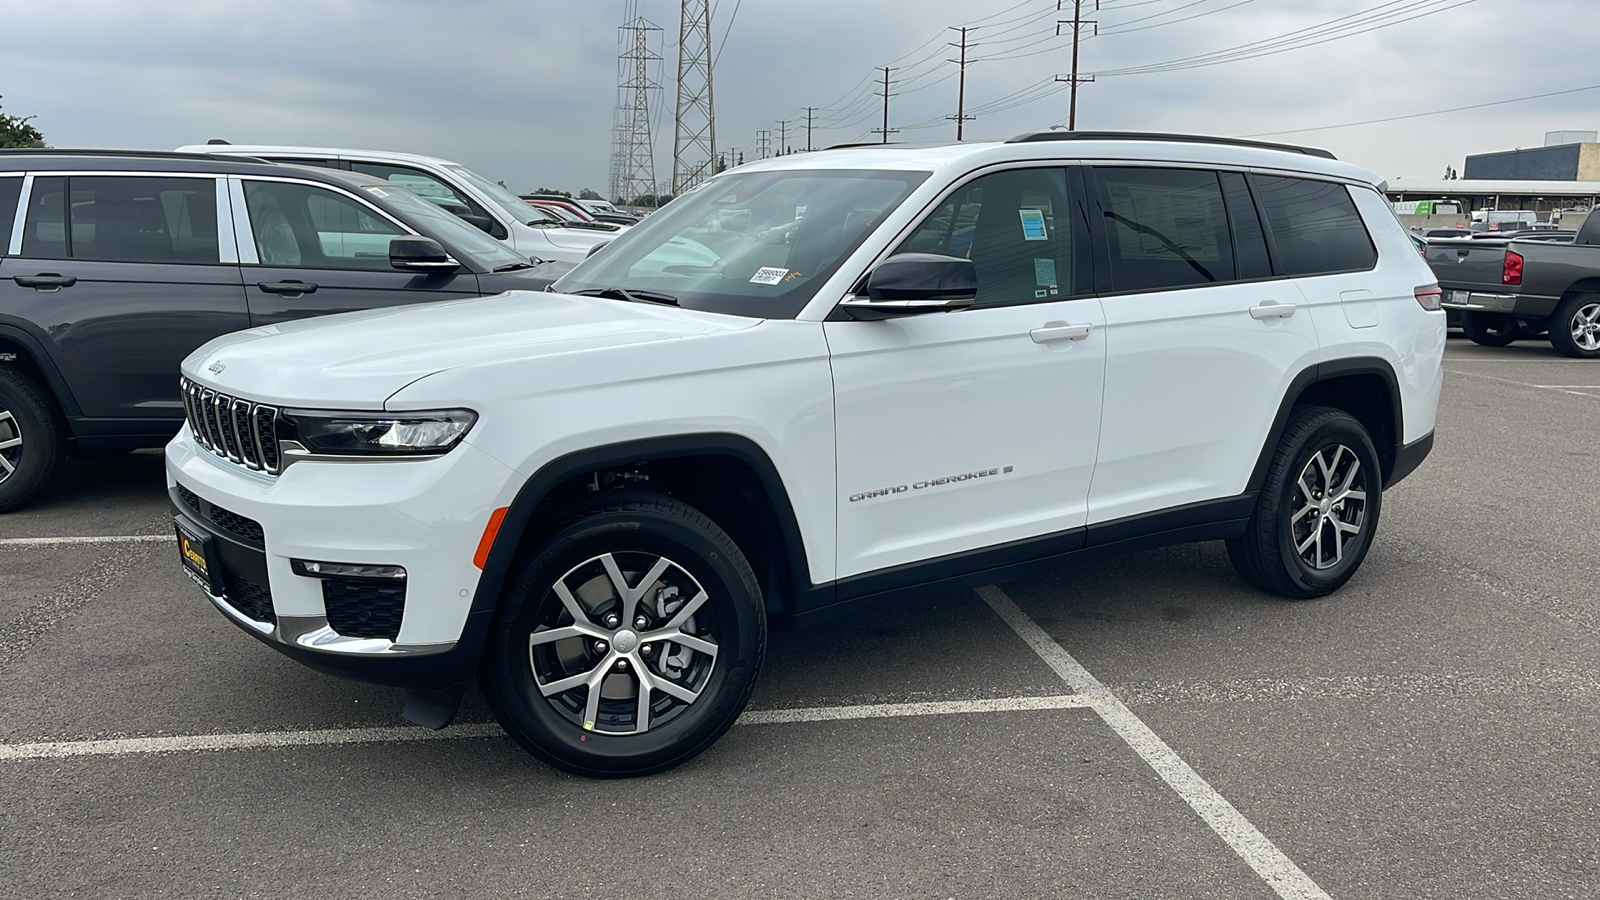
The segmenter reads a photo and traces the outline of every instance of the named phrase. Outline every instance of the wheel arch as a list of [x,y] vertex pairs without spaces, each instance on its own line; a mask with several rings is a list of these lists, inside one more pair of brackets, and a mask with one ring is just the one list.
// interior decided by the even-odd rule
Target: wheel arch
[[[28,332],[14,325],[0,321],[0,364],[12,365],[35,379],[46,388],[61,414],[69,419],[81,412],[67,384],[42,344]],[[15,356],[13,360],[5,360],[4,356]]]
[[1400,447],[1404,435],[1402,402],[1398,379],[1392,366],[1381,357],[1358,357],[1323,362],[1304,369],[1292,379],[1276,414],[1247,486],[1247,491],[1254,493],[1261,490],[1271,463],[1273,452],[1295,407],[1303,405],[1322,405],[1344,410],[1362,423],[1372,437],[1382,466],[1385,488],[1394,483]]
[[488,619],[499,606],[517,566],[553,523],[550,515],[576,487],[607,474],[648,472],[644,488],[671,494],[700,509],[730,533],[750,559],[766,598],[769,617],[782,623],[792,614],[797,596],[810,590],[808,559],[788,491],[769,455],[751,439],[733,433],[699,433],[627,441],[573,452],[546,463],[522,485],[507,512],[484,564],[474,601],[473,614]]
[[1600,294],[1600,276],[1580,279],[1569,286],[1561,295],[1558,304],[1575,295],[1584,294]]

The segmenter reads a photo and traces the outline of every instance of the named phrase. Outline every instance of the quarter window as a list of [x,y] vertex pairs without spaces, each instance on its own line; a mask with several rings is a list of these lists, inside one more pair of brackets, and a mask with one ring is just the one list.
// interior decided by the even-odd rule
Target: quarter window
[[1072,230],[1068,212],[1065,172],[1061,168],[1008,170],[983,176],[963,186],[938,206],[896,249],[895,253],[931,253],[971,259],[977,271],[978,291],[974,306],[989,306],[1057,299],[1072,294]]
[[1343,184],[1277,176],[1255,176],[1254,180],[1258,199],[1263,209],[1273,244],[1277,268],[1280,273],[1298,276],[1371,269],[1376,263],[1376,252],[1347,187]]
[[1110,292],[1152,290],[1228,282],[1235,278],[1233,250],[1223,194],[1215,171],[1148,168],[1095,168],[1092,173],[1098,189],[1103,220],[1101,226],[1110,265]]
[[389,243],[392,237],[407,233],[371,209],[343,195],[325,189],[303,184],[246,180],[243,188],[258,256],[262,265],[289,267],[349,269],[389,269]]

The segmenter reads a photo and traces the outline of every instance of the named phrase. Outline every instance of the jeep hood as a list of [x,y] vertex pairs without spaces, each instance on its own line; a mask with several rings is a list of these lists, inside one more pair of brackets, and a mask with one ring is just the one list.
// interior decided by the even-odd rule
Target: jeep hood
[[689,339],[743,330],[757,325],[761,320],[656,305],[552,293],[519,291],[494,296],[350,313],[254,328],[214,339],[189,356],[181,366],[185,377],[230,394],[275,405],[315,408],[381,409],[386,399],[413,381],[448,369],[544,356],[582,353],[629,344]]

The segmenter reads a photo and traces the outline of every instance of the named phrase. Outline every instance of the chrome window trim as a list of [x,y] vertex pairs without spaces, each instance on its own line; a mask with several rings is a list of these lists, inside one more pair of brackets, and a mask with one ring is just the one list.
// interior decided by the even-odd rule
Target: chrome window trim
[[230,197],[225,176],[217,176],[215,182],[216,223],[219,257],[219,263],[235,265],[239,262],[237,248],[234,237]]
[[232,224],[233,228],[237,263],[256,265],[260,262],[253,235],[253,228],[250,222],[243,192],[242,179],[238,176],[228,176],[227,180]]
[[19,256],[25,230],[25,217],[31,197],[31,193],[35,176],[30,173],[23,175],[21,192],[19,196],[8,244],[7,256]]

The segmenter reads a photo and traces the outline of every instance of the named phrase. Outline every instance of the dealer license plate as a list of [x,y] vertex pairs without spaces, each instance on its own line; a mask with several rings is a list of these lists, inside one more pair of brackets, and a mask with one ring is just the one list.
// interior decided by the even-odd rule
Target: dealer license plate
[[181,562],[187,574],[213,595],[222,595],[221,576],[211,538],[193,527],[186,524],[182,517],[176,517],[174,522]]

